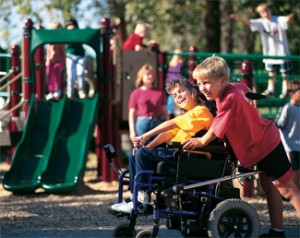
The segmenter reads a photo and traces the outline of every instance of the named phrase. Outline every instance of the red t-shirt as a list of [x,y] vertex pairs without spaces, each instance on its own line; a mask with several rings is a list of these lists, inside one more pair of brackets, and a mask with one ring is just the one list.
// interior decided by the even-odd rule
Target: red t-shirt
[[166,106],[167,102],[165,93],[162,91],[158,89],[151,89],[143,90],[139,88],[136,89],[131,92],[129,100],[128,108],[134,108],[136,111],[136,116],[153,116],[157,117],[163,115],[163,106]]
[[244,93],[249,89],[244,85],[239,83],[238,88],[233,85],[228,84],[225,89],[222,97],[217,99],[216,103],[218,111],[217,116],[215,117],[211,127],[216,136],[222,139],[227,139],[233,150],[237,158],[244,167],[248,167],[256,164],[277,147],[280,142],[279,132],[275,125],[272,121],[261,116],[260,112],[254,106],[250,105],[244,94],[241,91],[244,86]]
[[135,46],[137,45],[142,46],[143,44],[143,38],[137,34],[133,33],[131,34],[130,34],[123,44],[122,46],[122,50],[133,51],[135,50]]

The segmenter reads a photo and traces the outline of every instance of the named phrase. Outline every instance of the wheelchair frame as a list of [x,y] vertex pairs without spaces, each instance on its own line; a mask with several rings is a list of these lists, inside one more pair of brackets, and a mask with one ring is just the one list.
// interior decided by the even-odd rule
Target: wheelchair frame
[[[144,170],[137,173],[134,179],[133,198],[133,208],[131,213],[113,212],[112,214],[118,217],[127,217],[129,221],[116,227],[113,232],[113,237],[158,237],[160,220],[162,218],[167,218],[167,228],[180,230],[181,234],[186,237],[259,237],[260,225],[258,216],[255,210],[251,205],[240,199],[239,189],[233,187],[231,183],[233,179],[253,176],[261,171],[255,169],[251,170],[243,170],[237,173],[237,163],[229,147],[217,145],[210,145],[198,149],[194,151],[185,151],[181,149],[180,143],[173,143],[168,145],[168,148],[173,149],[177,161],[170,162],[162,161],[158,163],[156,170]],[[105,146],[105,150],[110,163],[119,175],[119,180],[118,203],[123,202],[123,188],[129,170],[121,171],[120,167],[116,165],[112,158],[116,155],[111,144]],[[147,188],[148,194],[154,194],[155,198],[152,205],[153,212],[149,212],[145,214],[141,214],[138,209],[138,203],[137,196],[140,187]],[[138,216],[153,214],[153,229],[142,230],[136,235],[135,227]],[[215,174],[220,177],[214,178],[212,166],[208,164],[218,161],[216,165],[223,164],[223,168]],[[202,178],[196,174],[202,170],[208,177],[213,176],[213,178]],[[140,176],[147,176],[149,182],[145,183],[140,183]],[[189,163],[192,163],[197,170],[189,169]],[[205,171],[206,165],[209,165],[211,171]]]

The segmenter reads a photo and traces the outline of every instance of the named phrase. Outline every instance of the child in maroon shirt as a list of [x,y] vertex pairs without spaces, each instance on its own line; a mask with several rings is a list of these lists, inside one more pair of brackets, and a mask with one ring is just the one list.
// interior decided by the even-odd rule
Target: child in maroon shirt
[[192,75],[196,79],[201,93],[205,95],[208,100],[215,100],[217,107],[217,115],[214,119],[211,127],[203,137],[190,139],[182,142],[184,149],[192,149],[204,146],[217,137],[222,139],[226,139],[230,144],[236,157],[241,163],[245,167],[256,165],[262,172],[260,176],[262,187],[266,193],[272,228],[264,237],[284,236],[283,227],[283,208],[281,195],[290,201],[300,216],[300,192],[292,179],[292,173],[291,166],[281,142],[278,130],[273,122],[261,116],[258,110],[250,104],[245,98],[245,94],[241,92],[241,88],[237,88],[228,82],[230,70],[224,59],[216,56],[213,56],[208,58],[196,67]]

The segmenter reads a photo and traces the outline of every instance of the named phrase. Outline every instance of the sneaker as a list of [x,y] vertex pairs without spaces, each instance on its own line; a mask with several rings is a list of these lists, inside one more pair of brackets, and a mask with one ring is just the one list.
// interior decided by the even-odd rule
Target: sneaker
[[280,97],[278,98],[283,99],[288,97],[288,94],[287,93],[283,94],[283,93],[278,96]]
[[119,211],[119,207],[127,203],[125,202],[127,201],[122,201],[122,203],[118,203],[114,204],[111,206],[111,210],[118,211]]
[[261,237],[280,237],[284,238],[285,236],[285,232],[283,231],[276,231],[272,229],[270,229],[268,233],[265,233],[260,236]]
[[[152,206],[148,204],[143,204],[139,202],[138,201],[137,207],[138,213],[145,214],[145,213],[149,213],[153,212],[151,210]],[[118,207],[118,211],[124,213],[131,213],[131,212],[133,209],[133,202],[129,202],[129,203],[124,204]]]
[[130,198],[127,198],[120,203],[113,204],[111,207],[111,210],[118,211],[119,211],[119,207],[124,204],[128,203],[132,201],[132,197],[128,197]]
[[54,98],[52,97],[54,97],[52,93],[50,93],[46,96],[46,100],[50,100]]
[[82,90],[81,89],[78,93],[80,99],[86,98],[86,95],[84,91]]
[[274,92],[271,91],[267,89],[265,91],[261,93],[263,95],[267,97],[273,97],[274,96]]

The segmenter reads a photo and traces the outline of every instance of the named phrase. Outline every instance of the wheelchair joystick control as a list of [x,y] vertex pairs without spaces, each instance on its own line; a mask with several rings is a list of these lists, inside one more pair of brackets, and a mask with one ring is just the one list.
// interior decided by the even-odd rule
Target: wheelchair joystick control
[[109,160],[110,162],[111,160],[112,159],[117,157],[117,156],[116,152],[113,146],[114,145],[108,144],[107,143],[104,147],[105,152],[107,157]]

